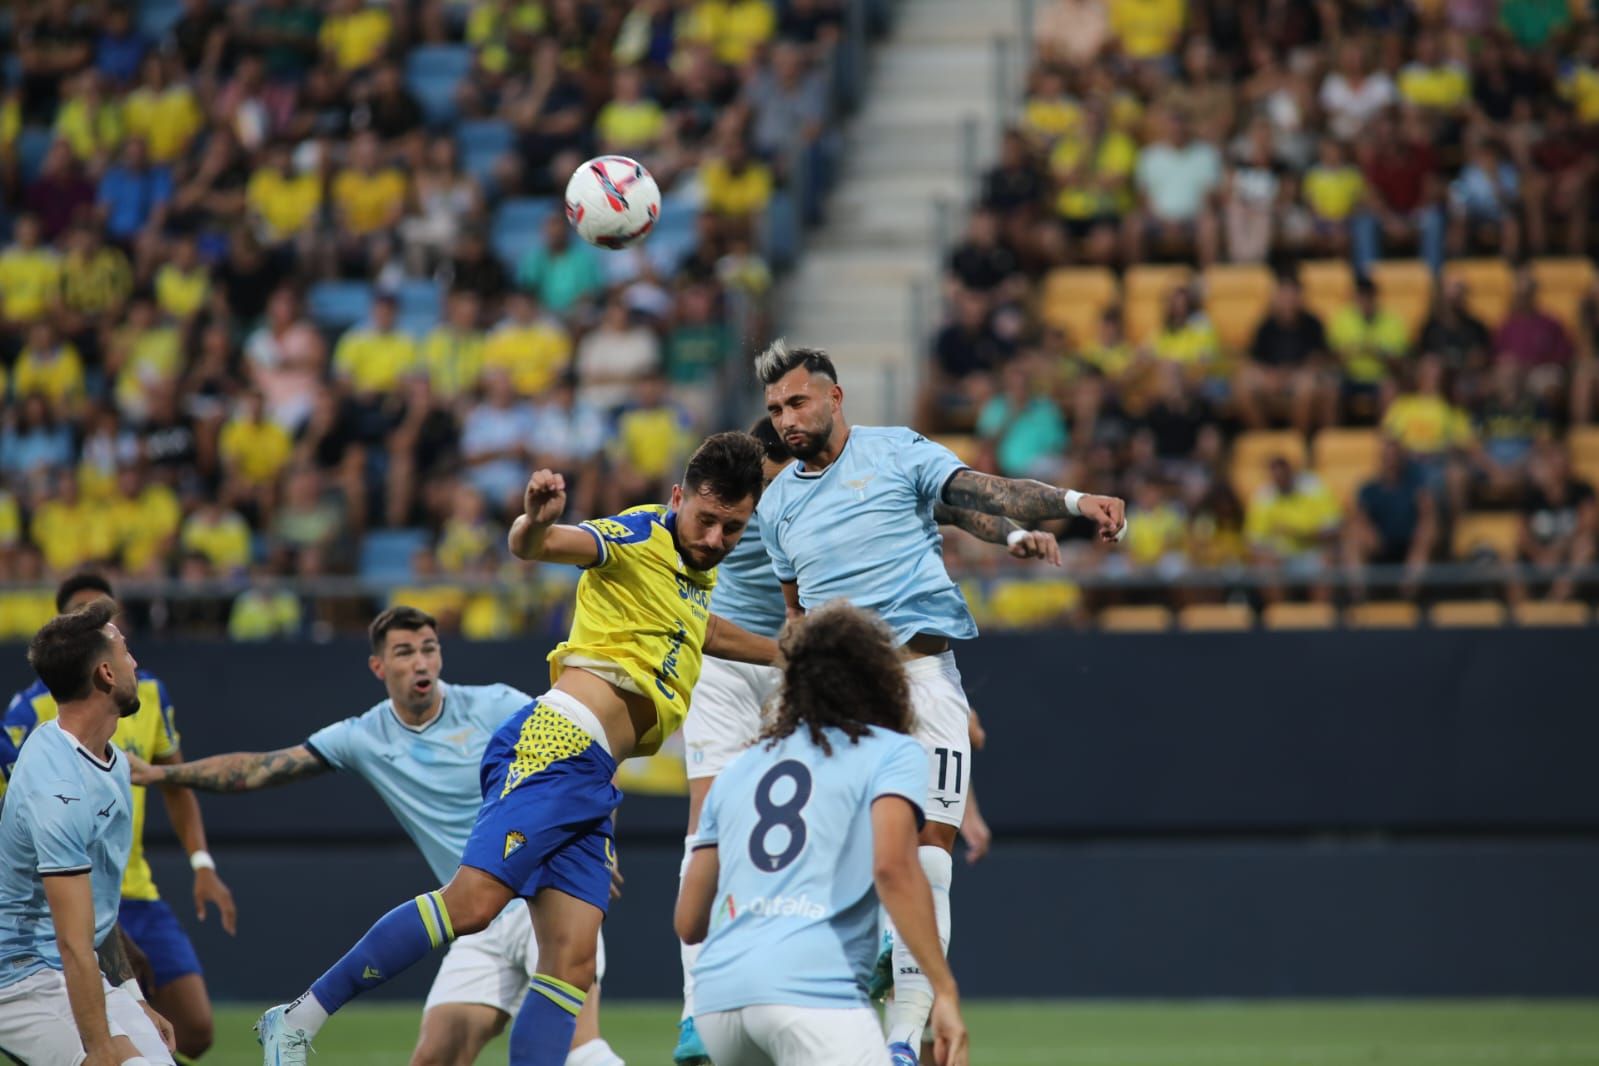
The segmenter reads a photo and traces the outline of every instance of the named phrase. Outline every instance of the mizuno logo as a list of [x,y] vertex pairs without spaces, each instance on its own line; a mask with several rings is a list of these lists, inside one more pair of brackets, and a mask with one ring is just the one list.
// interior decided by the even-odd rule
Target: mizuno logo
[[65,806],[73,802],[79,801],[80,797],[72,797],[60,794],[55,794],[55,798],[59,799]]
[[941,797],[933,796],[932,799],[942,804],[945,809],[952,807],[955,803],[959,802],[958,798],[947,800]]
[[105,818],[109,817],[115,805],[114,800],[104,808],[97,812],[98,817]]
[[371,966],[366,966],[363,971],[362,976],[362,980],[381,980],[383,975],[375,968]]

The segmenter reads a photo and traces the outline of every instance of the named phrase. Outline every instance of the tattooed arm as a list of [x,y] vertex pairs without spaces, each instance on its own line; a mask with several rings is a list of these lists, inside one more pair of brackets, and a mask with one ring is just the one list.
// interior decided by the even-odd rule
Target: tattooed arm
[[[1010,553],[1017,558],[1040,558],[1059,566],[1059,546],[1053,534],[1025,530],[1010,518],[952,506],[939,502],[934,505],[934,519],[940,525],[958,528],[988,543],[1006,545]],[[1011,535],[1018,532],[1025,534],[1011,541]]]
[[102,974],[116,987],[135,977],[135,970],[126,949],[123,933],[119,923],[96,949],[96,954]]
[[[1002,516],[1023,523],[1029,523],[1073,517],[1066,505],[1066,493],[1061,489],[1035,480],[1006,478],[963,468],[950,478],[944,489],[942,502],[950,507]],[[1083,494],[1076,500],[1082,516],[1090,519],[1098,525],[1101,539],[1112,540],[1125,524],[1125,504],[1120,498]]]
[[332,768],[306,745],[301,745],[264,753],[234,753],[209,757],[192,762],[164,765],[153,765],[130,759],[134,785],[174,785],[212,792],[240,792],[269,787],[328,772]]

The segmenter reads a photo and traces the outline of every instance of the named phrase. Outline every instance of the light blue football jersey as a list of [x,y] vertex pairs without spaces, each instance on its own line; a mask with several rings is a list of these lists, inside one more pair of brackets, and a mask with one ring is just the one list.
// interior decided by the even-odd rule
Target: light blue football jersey
[[758,515],[753,515],[738,544],[717,567],[718,580],[710,602],[712,612],[753,633],[775,637],[786,621],[786,608],[781,583],[774,573],[770,556],[762,540]]
[[934,509],[949,478],[966,466],[950,451],[907,428],[854,426],[836,462],[816,473],[807,473],[799,462],[790,465],[767,487],[758,507],[762,536],[779,581],[796,581],[801,604],[807,611],[837,598],[877,612],[902,644],[920,632],[958,640],[975,638],[978,631],[964,598],[945,569]]
[[109,762],[89,752],[54,719],[37,728],[19,751],[0,821],[0,988],[47,968],[63,968],[43,882],[45,876],[88,873],[93,897],[96,945],[111,933],[117,920],[123,877],[133,839],[132,798],[126,759],[111,745]]
[[482,802],[480,764],[489,740],[504,720],[533,701],[531,696],[507,685],[442,685],[444,701],[440,715],[421,729],[410,728],[396,715],[389,700],[382,701],[363,714],[327,726],[308,738],[305,745],[333,768],[360,776],[375,790],[422,853],[440,885],[448,882],[455,872]]
[[866,1004],[866,984],[878,952],[878,903],[873,876],[872,802],[882,796],[904,796],[921,820],[928,773],[925,752],[912,737],[877,729],[852,744],[841,730],[828,729],[832,755],[825,755],[802,729],[768,750],[763,743],[742,753],[714,781],[702,813],[695,846],[717,845],[720,872],[710,934],[694,968],[696,1012],[722,1011],[757,1005],[836,1007]]

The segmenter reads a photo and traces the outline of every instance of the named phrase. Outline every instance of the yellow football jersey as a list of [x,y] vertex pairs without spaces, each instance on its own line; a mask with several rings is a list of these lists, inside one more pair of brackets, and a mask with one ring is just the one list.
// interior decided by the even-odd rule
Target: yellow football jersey
[[676,516],[661,505],[633,508],[617,516],[581,523],[599,544],[600,561],[585,571],[578,584],[571,635],[550,654],[552,684],[569,665],[593,669],[607,680],[651,699],[657,711],[657,726],[641,737],[635,755],[653,755],[684,720],[691,691],[700,672],[711,595],[717,573],[691,569],[677,551],[673,527]]
[[[121,720],[112,740],[121,749],[148,761],[167,757],[179,751],[180,743],[175,724],[174,711],[164,684],[143,669],[138,672],[140,709],[133,715]],[[122,885],[122,899],[155,901],[159,894],[143,852],[143,832],[146,809],[147,788],[135,786],[132,790],[133,841]],[[4,726],[11,740],[19,747],[35,728],[57,717],[58,709],[54,699],[39,681],[15,696],[5,715]]]

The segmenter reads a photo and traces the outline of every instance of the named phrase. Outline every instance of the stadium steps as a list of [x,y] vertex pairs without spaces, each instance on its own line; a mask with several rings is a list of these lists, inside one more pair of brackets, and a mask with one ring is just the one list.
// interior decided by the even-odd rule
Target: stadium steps
[[[909,416],[935,320],[940,249],[935,203],[947,202],[952,226],[960,226],[968,194],[963,127],[972,122],[977,169],[987,166],[996,150],[1001,116],[996,102],[996,38],[1018,40],[1020,5],[1002,0],[904,0],[888,35],[871,53],[864,105],[845,129],[840,178],[828,200],[824,225],[807,237],[805,254],[779,294],[778,323],[791,342],[826,347],[838,361],[850,396],[849,415],[858,422],[904,422]],[[1020,64],[1013,61],[1010,73],[1019,80]]]

